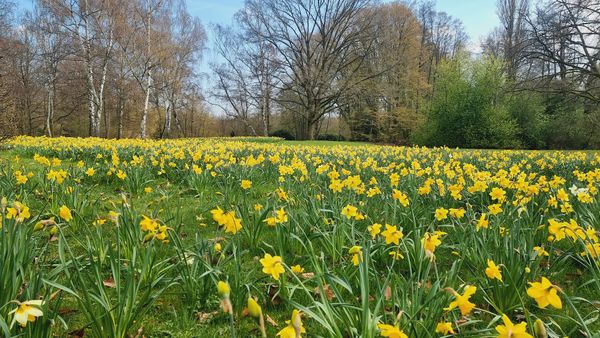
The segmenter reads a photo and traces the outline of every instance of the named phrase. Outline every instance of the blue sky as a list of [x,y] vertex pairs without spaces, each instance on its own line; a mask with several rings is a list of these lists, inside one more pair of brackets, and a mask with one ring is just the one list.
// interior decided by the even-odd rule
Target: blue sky
[[[499,24],[496,12],[496,4],[497,0],[437,0],[436,10],[446,12],[452,16],[460,19],[463,23],[466,31],[470,37],[470,50],[475,52],[479,51],[479,42],[484,37],[495,27]],[[186,0],[191,13],[198,16],[209,32],[211,23],[230,23],[232,16],[244,5],[244,0]],[[205,64],[200,69],[207,71],[207,63],[214,59],[209,50],[204,59]]]
[[[470,50],[474,51],[478,51],[479,41],[485,36],[499,23],[496,13],[496,0],[437,0],[437,10],[446,12],[452,16],[460,19],[463,23],[466,31],[469,35],[471,40],[470,46]],[[235,12],[243,6],[245,0],[186,0],[190,12],[194,15],[200,18],[206,29],[210,31],[209,27],[211,23],[220,23],[225,24],[231,21],[231,19]],[[200,66],[200,70],[206,72],[208,69],[208,63],[215,58],[209,52],[205,55],[203,64]],[[31,7],[32,0],[15,0],[22,10]],[[208,45],[210,48],[210,40]]]
[[[453,16],[462,20],[466,30],[470,37],[473,45],[478,45],[480,39],[489,33],[499,23],[496,14],[496,0],[437,0],[437,4],[436,8],[440,11],[444,11]],[[226,23],[230,21],[234,13],[243,6],[244,0],[186,0],[190,11],[200,18],[207,27],[209,23]]]
[[[448,13],[453,16],[462,20],[468,33],[474,44],[478,43],[480,39],[493,29],[499,23],[496,14],[496,0],[437,0],[437,9]],[[186,0],[190,12],[200,18],[206,27],[210,23],[226,23],[230,21],[234,13],[243,6],[245,0]],[[15,0],[21,8],[30,8],[33,0]]]

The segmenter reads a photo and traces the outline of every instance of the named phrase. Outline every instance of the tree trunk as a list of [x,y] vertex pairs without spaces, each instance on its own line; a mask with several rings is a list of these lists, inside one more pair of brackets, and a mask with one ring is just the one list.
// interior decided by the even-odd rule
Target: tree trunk
[[163,132],[163,136],[166,138],[169,138],[171,133],[172,117],[172,101],[168,100],[167,99],[167,104],[165,114],[165,124]]
[[46,124],[46,130],[47,136],[52,137],[53,135],[52,125],[54,109],[54,89],[51,85],[48,89],[48,103],[47,107]]
[[143,139],[147,138],[147,121],[149,105],[151,80],[151,76],[150,71],[148,73],[146,89],[146,93],[145,97],[144,106],[141,123],[140,127],[141,133],[141,138],[144,138]]
[[93,96],[90,89],[88,89],[89,93],[88,94],[89,97],[88,101],[88,105],[89,125],[89,136],[95,136],[94,132],[95,128],[95,116],[96,118],[94,101],[92,96]]
[[124,109],[124,100],[122,96],[123,95],[119,95],[119,102],[118,107],[119,105],[118,116],[118,127],[117,138],[120,139],[123,137],[123,129]]

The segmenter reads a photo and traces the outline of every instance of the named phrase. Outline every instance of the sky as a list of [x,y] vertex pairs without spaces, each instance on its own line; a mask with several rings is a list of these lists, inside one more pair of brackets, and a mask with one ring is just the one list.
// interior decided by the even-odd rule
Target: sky
[[[479,52],[479,41],[495,28],[499,23],[496,13],[496,0],[437,0],[436,9],[447,13],[463,22],[465,29],[471,40],[469,45],[469,49],[474,52]],[[188,8],[191,14],[197,16],[201,21],[209,34],[210,40],[210,24],[226,24],[230,22],[236,11],[243,7],[245,0],[186,0]],[[203,62],[200,66],[200,72],[208,72],[208,63],[215,59],[210,50],[205,54]],[[31,8],[32,0],[13,0],[18,4],[21,10],[27,9]],[[209,40],[208,45],[210,49],[211,42]]]
[[[480,41],[500,23],[496,14],[496,6],[497,0],[437,0],[436,9],[447,13],[463,22],[466,31],[470,38],[469,49],[474,53],[480,52]],[[210,36],[210,24],[224,24],[230,23],[232,18],[236,11],[243,7],[245,0],[186,0],[190,12],[200,18]],[[209,50],[204,57],[204,64],[200,67],[202,71],[208,71],[208,62],[215,60],[212,54]]]
[[[480,40],[484,37],[495,27],[499,24],[496,12],[496,0],[437,0],[436,10],[446,12],[452,16],[461,20],[464,24],[465,29],[471,38],[472,49],[476,51],[476,45],[479,45]],[[208,27],[212,23],[229,23],[235,12],[243,6],[245,0],[186,0],[189,8],[190,12],[199,17],[203,24]]]

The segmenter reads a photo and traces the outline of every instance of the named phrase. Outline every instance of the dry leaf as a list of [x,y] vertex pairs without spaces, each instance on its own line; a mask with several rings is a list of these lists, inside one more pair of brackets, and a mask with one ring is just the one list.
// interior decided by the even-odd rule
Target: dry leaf
[[[327,299],[331,301],[332,300],[335,298],[335,294],[334,293],[331,289],[329,284],[325,284],[323,287],[323,290]],[[314,291],[315,293],[315,294],[319,295],[320,294],[320,290],[319,287],[316,287]]]
[[387,286],[385,290],[384,291],[384,296],[386,301],[389,301],[391,298],[392,294],[392,290],[390,286]]
[[58,310],[58,314],[62,316],[64,316],[72,313],[77,312],[77,310],[72,308],[62,308]]
[[276,327],[279,325],[268,315],[266,315],[266,321],[271,325],[274,327]]
[[214,312],[207,312],[209,313],[204,312],[200,312],[196,313],[197,320],[201,323],[207,322],[209,320],[213,317],[219,312],[215,311],[212,311]]
[[116,284],[113,278],[111,277],[109,277],[109,278],[103,281],[103,285],[110,288],[115,288],[116,286]]
[[55,299],[58,294],[59,294],[61,290],[59,290],[55,292],[50,295],[49,299],[51,300]]
[[85,329],[82,328],[82,329],[72,331],[68,333],[69,338],[70,337],[77,338],[84,337],[85,335]]
[[308,273],[303,273],[299,276],[303,279],[310,279],[314,277],[314,273],[312,272],[306,272]]

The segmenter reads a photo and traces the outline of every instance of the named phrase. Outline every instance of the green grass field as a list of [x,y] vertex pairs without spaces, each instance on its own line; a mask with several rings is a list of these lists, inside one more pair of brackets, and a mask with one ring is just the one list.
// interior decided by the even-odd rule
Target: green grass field
[[[11,141],[0,153],[0,194],[2,211],[0,241],[0,335],[34,337],[79,336],[102,337],[261,337],[261,315],[267,336],[296,337],[296,331],[304,337],[441,337],[498,337],[508,329],[535,337],[587,337],[599,334],[600,268],[599,216],[600,154],[593,152],[482,151],[374,146],[365,143],[318,141],[284,141],[273,139],[192,139],[153,141],[22,137]],[[302,320],[289,321],[294,310],[300,310]],[[262,309],[247,309],[250,296]],[[228,292],[218,292],[217,283],[226,281]],[[32,314],[22,327],[18,314]]]

